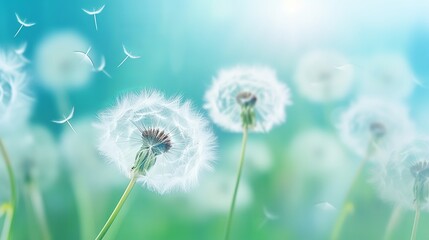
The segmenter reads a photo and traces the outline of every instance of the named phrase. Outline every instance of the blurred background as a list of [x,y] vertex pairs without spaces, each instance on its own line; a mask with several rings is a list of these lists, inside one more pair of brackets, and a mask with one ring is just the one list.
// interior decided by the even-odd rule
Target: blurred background
[[[12,231],[13,239],[45,239],[48,233],[52,239],[93,239],[110,214],[129,181],[119,170],[105,162],[96,150],[97,136],[91,128],[97,113],[116,102],[116,97],[123,93],[145,89],[157,89],[169,96],[180,94],[202,109],[204,93],[220,69],[241,65],[264,65],[275,69],[279,80],[290,87],[293,105],[287,108],[287,122],[264,134],[250,134],[245,167],[232,229],[232,239],[328,239],[352,177],[360,158],[340,140],[337,129],[338,116],[356,99],[365,94],[382,95],[407,105],[419,133],[427,133],[429,90],[429,1],[404,1],[269,0],[265,1],[248,0],[116,1],[12,1],[0,0],[0,48],[4,51],[15,51],[27,43],[23,56],[29,60],[24,68],[29,80],[28,93],[34,100],[31,116],[26,126],[8,134],[2,133],[16,172],[19,190],[19,203]],[[239,158],[241,135],[224,131],[213,125],[219,145],[214,171],[202,177],[200,186],[187,193],[157,194],[139,186],[135,188],[105,239],[222,239]],[[353,208],[344,225],[340,239],[382,239],[394,206],[381,200],[370,180],[371,168],[364,171],[352,196]],[[403,211],[390,239],[404,239],[409,237],[412,227],[413,211]],[[320,89],[306,91],[305,79],[321,78],[324,73],[336,76],[332,82],[336,83],[320,96]],[[77,67],[75,51],[86,53],[90,47],[89,54],[98,71]],[[9,200],[9,187],[3,162],[0,166],[0,202]],[[418,233],[420,237],[429,235],[429,217],[423,211]],[[54,123],[70,113],[73,106],[75,111],[71,122],[79,135],[74,134],[67,125]],[[97,31],[92,17],[81,9],[95,10],[106,5],[97,16]],[[20,26],[14,13],[35,26],[25,27],[13,38]],[[138,59],[129,58],[118,68],[125,56],[123,46]],[[46,215],[46,225],[39,218],[41,209]]]

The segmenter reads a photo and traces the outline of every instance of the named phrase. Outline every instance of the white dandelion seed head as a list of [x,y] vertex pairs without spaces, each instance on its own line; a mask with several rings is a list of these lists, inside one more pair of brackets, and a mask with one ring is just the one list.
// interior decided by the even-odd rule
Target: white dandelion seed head
[[89,119],[85,118],[83,119],[79,119],[73,122],[73,128],[80,134],[76,134],[71,128],[66,128],[62,134],[60,140],[60,148],[71,172],[72,176],[76,177],[79,181],[83,181],[87,185],[94,187],[94,190],[99,190],[105,188],[110,188],[116,185],[122,184],[121,175],[115,174],[117,171],[116,166],[112,165],[106,166],[105,161],[100,154],[96,146],[98,142],[97,130],[93,126],[93,122]]
[[[99,148],[100,152],[117,165],[127,176],[131,177],[131,169],[134,165],[136,156],[143,145],[148,145],[149,140],[144,138],[141,130],[156,131],[163,133],[168,141],[168,148],[156,157],[156,162],[146,173],[138,175],[138,181],[149,188],[161,194],[176,189],[186,190],[196,184],[201,170],[210,168],[210,163],[214,157],[215,138],[205,119],[198,113],[194,111],[189,101],[182,103],[180,98],[166,99],[160,92],[154,91],[152,92],[142,92],[138,94],[129,94],[119,99],[117,105],[103,112],[99,116],[100,120],[96,127],[101,131]],[[149,147],[155,151],[156,146],[165,146],[165,144],[157,144]]]
[[373,154],[377,160],[382,160],[390,150],[402,145],[414,137],[415,132],[414,125],[409,117],[408,110],[402,103],[381,99],[364,97],[358,100],[354,103],[341,115],[338,127],[340,136],[344,143],[354,152],[363,158],[366,153],[370,144],[374,144],[376,150]]
[[25,64],[22,59],[16,58],[14,57],[15,53],[11,52],[4,52],[0,50],[0,124],[0,133],[4,134],[11,131],[24,124],[28,119],[31,113],[33,100],[29,96],[27,92],[27,83],[28,81],[27,76],[22,68]]
[[[333,203],[341,202],[344,195],[347,189],[350,176],[352,176],[353,167],[344,148],[336,136],[331,133],[321,129],[308,129],[297,134],[292,140],[286,149],[286,159],[294,164],[294,178],[296,183],[294,187],[292,200],[300,204],[303,198],[309,199],[310,195],[316,201],[324,200]],[[338,179],[344,179],[339,182]],[[308,189],[312,189],[310,193]]]
[[59,168],[60,154],[55,140],[52,134],[45,127],[39,126],[27,126],[14,134],[5,138],[5,144],[9,152],[12,163],[14,167],[14,171],[18,179],[24,183],[34,183],[43,188],[49,187],[57,179],[59,172]]
[[263,67],[239,66],[227,69],[222,69],[214,79],[211,88],[206,92],[205,97],[206,102],[204,106],[209,112],[211,119],[217,124],[227,130],[234,132],[242,132],[241,106],[237,102],[237,95],[241,93],[250,93],[257,98],[254,108],[256,120],[255,125],[251,130],[257,132],[267,132],[275,125],[280,124],[285,121],[285,107],[291,104],[289,88],[277,80],[276,74],[271,68]]
[[360,87],[361,95],[376,96],[381,96],[395,100],[403,100],[412,94],[416,84],[418,81],[409,64],[405,58],[398,54],[387,54],[383,55],[378,55],[370,59],[364,72]]
[[[265,141],[261,140],[249,139],[246,145],[246,152],[245,157],[246,165],[246,169],[253,173],[264,172],[269,171],[273,164],[273,159],[271,151],[268,145]],[[239,149],[241,149],[241,141],[234,141],[227,144],[227,153],[225,157],[227,159],[238,159],[240,153]],[[230,163],[235,163],[234,161]]]
[[417,174],[420,172],[425,184],[426,195],[425,200],[420,203],[420,209],[429,210],[429,196],[428,192],[429,168],[429,138],[425,137],[419,137],[404,146],[393,151],[388,161],[379,164],[373,169],[371,181],[374,185],[380,197],[384,200],[401,206],[408,209],[415,209],[415,205],[414,186]]
[[331,51],[315,51],[303,56],[298,65],[294,79],[298,92],[304,97],[313,102],[328,102],[340,100],[348,94],[352,88],[354,80],[354,70],[348,59],[339,53]]
[[[189,199],[192,204],[192,206],[198,209],[197,213],[210,214],[220,214],[227,213],[230,207],[232,194],[234,190],[235,178],[234,173],[222,172],[211,173],[202,177],[200,186],[192,191],[192,194],[189,195]],[[249,206],[253,199],[253,192],[246,178],[242,178],[240,182],[240,186],[237,193],[236,206],[237,210],[243,209]]]
[[89,49],[90,45],[80,34],[70,31],[64,31],[52,34],[48,36],[41,42],[36,51],[35,62],[39,78],[47,87],[55,89],[63,89],[80,87],[86,84],[91,78],[93,71],[93,66],[83,59],[83,57],[74,51],[80,51],[85,52]]

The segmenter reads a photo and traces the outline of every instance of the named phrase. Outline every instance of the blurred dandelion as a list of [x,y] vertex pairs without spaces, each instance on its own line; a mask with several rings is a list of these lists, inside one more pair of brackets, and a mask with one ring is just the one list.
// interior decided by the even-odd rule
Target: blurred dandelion
[[102,12],[105,7],[105,5],[103,5],[98,9],[93,9],[92,11],[84,9],[82,9],[86,14],[94,16],[93,17],[96,31],[98,31],[97,18],[96,16]]
[[[120,175],[116,174],[117,170],[114,165],[106,165],[96,147],[98,140],[96,131],[92,125],[92,121],[88,118],[76,120],[73,127],[81,134],[77,135],[71,128],[64,129],[60,139],[60,148],[64,158],[70,171],[71,181],[79,210],[79,215],[81,230],[81,239],[92,239],[97,232],[96,226],[97,222],[101,224],[103,220],[96,214],[104,209],[104,197],[109,190],[113,187],[119,187],[123,182]],[[97,193],[97,198],[94,198],[94,193]],[[98,174],[94,175],[95,171]]]
[[279,216],[274,213],[271,211],[265,206],[263,208],[263,212],[264,218],[262,222],[260,223],[259,228],[261,228],[270,221],[274,221],[280,218],[279,217]]
[[25,63],[21,57],[12,51],[8,51],[0,50],[0,134],[0,152],[5,164],[10,186],[10,201],[2,205],[6,216],[2,232],[2,239],[9,239],[15,211],[17,194],[15,182],[15,178],[12,164],[5,146],[2,139],[6,136],[18,129],[28,120],[32,106],[32,100],[28,95],[26,91],[27,78],[23,68]]
[[386,161],[387,157],[391,150],[401,146],[414,137],[415,132],[413,124],[410,119],[406,108],[400,103],[391,101],[373,98],[361,98],[348,109],[341,117],[339,127],[340,135],[343,140],[352,150],[363,158],[360,163],[355,173],[352,183],[349,188],[342,208],[333,231],[333,240],[338,238],[345,219],[344,216],[346,209],[351,194],[368,160],[373,159],[380,163]]
[[27,48],[27,44],[25,41],[24,43],[19,46],[19,47],[14,50],[14,51],[23,61],[23,62],[27,63],[30,62],[24,55],[25,52]]
[[394,100],[404,100],[411,95],[415,87],[419,82],[407,61],[404,57],[398,54],[386,54],[384,55],[378,55],[369,60],[365,69],[362,81],[360,81],[360,89],[361,95],[384,97]]
[[79,87],[85,85],[89,80],[94,67],[82,61],[82,57],[74,52],[89,48],[90,44],[79,34],[71,31],[60,31],[52,34],[46,37],[39,45],[36,51],[35,61],[36,67],[40,80],[48,87],[56,91]]
[[43,239],[51,239],[45,212],[41,190],[50,186],[57,179],[59,172],[59,152],[53,136],[46,128],[39,126],[27,126],[9,137],[5,139],[5,144],[10,151],[10,154],[16,174],[17,179],[21,182],[24,187],[25,193],[28,198],[32,210],[36,216]]
[[378,166],[374,172],[372,180],[377,189],[379,194],[383,199],[394,203],[402,208],[415,210],[415,216],[411,238],[415,240],[416,236],[418,223],[421,210],[429,210],[429,188],[428,184],[429,174],[429,138],[425,137],[419,137],[398,150],[394,151],[388,161]]
[[[221,70],[214,79],[211,88],[206,92],[205,97],[206,102],[204,106],[209,112],[211,119],[217,124],[226,130],[234,132],[241,132],[243,129],[243,120],[245,120],[251,130],[257,132],[267,132],[275,125],[280,124],[285,121],[285,107],[291,104],[289,88],[278,81],[275,73],[271,68],[263,67],[238,66],[228,69]],[[245,115],[241,113],[247,108],[252,109],[253,113],[248,113],[252,116],[251,119],[244,119]]]
[[[273,159],[271,151],[267,143],[262,140],[253,139],[249,139],[247,146],[247,153],[248,157],[246,157],[246,161],[248,170],[252,173],[259,173],[266,172],[270,170],[273,164]],[[235,141],[228,144],[226,158],[230,159],[238,157],[237,151],[242,145],[238,142]]]
[[22,20],[16,12],[15,15],[18,22],[20,25],[20,26],[16,33],[15,32],[14,39],[17,36],[24,26],[25,27],[31,27],[35,25],[37,23],[30,23],[26,22],[26,19]]
[[379,161],[381,157],[375,154],[384,154],[389,153],[389,149],[395,149],[395,147],[400,146],[405,142],[413,138],[415,133],[414,126],[409,116],[407,108],[401,102],[394,102],[377,98],[363,97],[354,103],[341,115],[338,127],[340,136],[344,143],[355,153],[362,157],[368,152],[368,146],[370,145],[372,149],[372,157],[378,157]]
[[100,72],[104,73],[107,77],[112,78],[110,74],[105,70],[106,62],[105,58],[103,55],[101,58],[100,65],[96,68],[95,69],[96,72]]
[[303,56],[298,65],[294,79],[298,92],[304,97],[314,102],[331,102],[340,100],[348,94],[352,88],[354,77],[354,68],[346,58],[342,54],[332,51],[315,51]]
[[209,112],[210,116],[215,123],[227,130],[234,132],[242,132],[243,134],[238,172],[226,228],[225,239],[229,239],[230,232],[236,199],[243,167],[248,131],[263,132],[269,131],[272,127],[285,121],[285,107],[291,104],[289,89],[284,85],[278,81],[274,71],[267,67],[257,67],[240,66],[228,69],[221,70],[218,75],[214,80],[210,89],[206,92],[205,97],[206,102],[205,107]]
[[97,126],[101,133],[99,148],[100,152],[117,165],[123,173],[131,179],[128,186],[114,211],[97,237],[97,239],[102,239],[115,218],[135,183],[139,182],[151,189],[161,194],[177,189],[187,190],[196,184],[201,171],[210,168],[210,163],[213,159],[214,137],[205,119],[193,110],[189,101],[181,103],[180,98],[166,99],[161,93],[154,91],[137,94],[129,94],[118,100],[117,106],[102,112],[99,116],[100,120]]
[[141,58],[139,57],[141,56],[133,55],[131,52],[126,49],[124,45],[122,45],[123,49],[123,51],[126,56],[117,67],[119,68],[128,58],[135,59]]
[[[221,172],[214,174],[213,173],[201,177],[201,185],[191,193],[190,199],[193,207],[196,207],[198,213],[207,214],[216,214],[227,213],[230,207],[231,193],[234,188],[234,174],[226,172]],[[253,193],[248,182],[244,178],[240,185],[237,198],[237,209],[243,209],[249,206],[253,199]]]

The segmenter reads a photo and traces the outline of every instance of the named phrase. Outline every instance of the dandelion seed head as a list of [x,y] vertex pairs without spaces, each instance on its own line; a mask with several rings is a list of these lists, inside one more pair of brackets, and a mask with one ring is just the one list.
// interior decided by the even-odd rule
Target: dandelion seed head
[[41,42],[36,51],[35,63],[37,72],[40,79],[45,86],[55,89],[63,89],[80,87],[86,84],[92,76],[93,68],[81,55],[76,54],[76,51],[87,51],[90,45],[81,35],[71,31],[63,31],[48,36]]
[[418,80],[407,61],[404,57],[398,54],[385,54],[383,55],[378,55],[369,60],[364,71],[362,79],[360,82],[360,91],[361,95],[383,97],[395,100],[403,100],[410,96],[414,89]]
[[429,139],[426,137],[419,137],[409,143],[393,151],[392,152],[388,161],[378,164],[375,168],[372,173],[371,181],[374,185],[379,195],[383,200],[397,204],[405,208],[411,209],[415,209],[415,205],[418,200],[421,209],[429,210]]
[[355,102],[341,115],[338,126],[340,137],[351,150],[360,156],[364,156],[366,153],[370,144],[374,144],[376,150],[375,155],[388,153],[389,149],[393,149],[401,145],[411,139],[415,133],[414,126],[409,116],[407,108],[400,103],[376,98],[363,97]]
[[60,154],[55,140],[53,136],[45,127],[39,126],[31,126],[31,125],[21,129],[13,134],[5,137],[5,144],[10,154],[17,178],[24,183],[32,183],[36,184],[42,188],[46,188],[52,185],[58,177],[59,171],[59,166]]
[[14,131],[18,126],[22,126],[28,119],[31,113],[33,100],[29,96],[27,92],[27,76],[24,71],[23,67],[25,64],[24,60],[18,57],[17,54],[12,51],[6,51],[0,50],[0,125],[0,133],[4,134],[13,130]]
[[350,91],[352,89],[354,77],[354,70],[347,59],[342,54],[332,51],[315,51],[303,56],[298,65],[294,79],[298,92],[304,97],[314,102],[330,102],[340,100],[346,96]]
[[[138,94],[129,94],[119,99],[117,105],[101,113],[97,127],[100,131],[100,141],[99,148],[100,152],[119,167],[123,173],[130,177],[132,169],[139,171],[138,180],[150,189],[162,194],[175,189],[187,190],[196,183],[200,172],[204,169],[209,169],[214,156],[214,136],[210,129],[206,120],[198,113],[194,111],[189,101],[183,102],[178,97],[167,99],[160,93],[155,91],[150,92],[146,91]],[[136,161],[143,158],[147,152],[155,155],[154,161],[150,161],[150,167],[143,167],[147,162]]]
[[204,106],[209,112],[211,119],[218,125],[227,130],[234,132],[241,132],[243,127],[242,114],[243,107],[251,108],[254,113],[254,123],[250,130],[257,132],[267,132],[274,126],[280,124],[285,121],[285,106],[291,105],[290,94],[288,87],[278,81],[275,73],[271,68],[255,66],[239,66],[227,69],[222,69],[214,79],[211,88],[206,92],[205,97],[206,102]]

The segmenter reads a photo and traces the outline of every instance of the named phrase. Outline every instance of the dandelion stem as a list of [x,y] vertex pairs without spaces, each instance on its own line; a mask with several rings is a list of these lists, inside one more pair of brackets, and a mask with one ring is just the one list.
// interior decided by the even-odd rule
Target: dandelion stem
[[357,184],[359,178],[362,173],[366,163],[372,154],[373,148],[373,143],[371,140],[368,145],[367,150],[365,156],[361,161],[358,168],[355,173],[351,183],[346,193],[343,205],[335,223],[331,237],[331,240],[337,240],[339,237],[347,215],[348,210],[347,209],[347,205],[351,204],[350,200],[351,194],[353,190]]
[[236,199],[240,181],[243,166],[244,162],[244,158],[247,140],[248,130],[247,126],[244,126],[243,129],[242,143],[240,161],[238,170],[237,175],[233,196],[231,204],[227,223],[225,236],[225,240],[228,240],[230,235],[230,231],[232,222]]
[[396,226],[397,225],[402,213],[402,209],[398,204],[393,210],[390,216],[388,223],[386,227],[385,233],[383,239],[386,240],[391,239],[391,235]]
[[12,222],[13,214],[13,212],[10,204],[7,204],[2,207],[4,207],[5,215],[5,219],[3,227],[1,236],[0,237],[1,240],[9,240],[10,238],[9,234]]
[[7,220],[7,225],[5,223],[5,227],[8,226],[4,230],[5,235],[5,239],[9,239],[10,237],[11,228],[13,220],[17,197],[15,179],[14,175],[13,170],[9,156],[5,147],[2,140],[0,138],[0,151],[4,160],[7,170],[9,178],[11,195],[10,204],[10,209]]
[[137,178],[136,174],[133,173],[133,175],[128,185],[118,203],[100,232],[96,238],[96,240],[100,240],[103,239],[103,238],[114,221],[123,205],[136,182]]
[[43,239],[48,240],[52,239],[50,233],[48,225],[42,198],[40,191],[38,190],[36,185],[32,183],[30,183],[27,190],[29,195],[30,201],[32,205],[33,210],[37,219],[38,224],[39,224]]
[[414,221],[410,240],[415,240],[416,238],[417,231],[418,225],[420,214],[420,207],[418,204],[416,207]]

